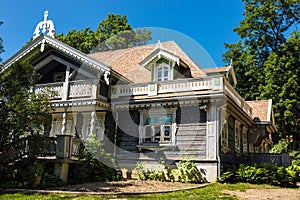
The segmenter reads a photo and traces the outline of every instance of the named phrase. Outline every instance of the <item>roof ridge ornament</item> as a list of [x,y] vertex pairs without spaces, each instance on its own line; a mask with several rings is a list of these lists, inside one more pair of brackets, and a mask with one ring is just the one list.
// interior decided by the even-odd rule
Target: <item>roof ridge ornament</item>
[[159,39],[158,42],[156,45],[156,49],[159,49],[157,48],[162,49],[163,48],[162,45],[161,41]]
[[44,20],[38,23],[33,34],[33,40],[42,34],[43,34],[47,35],[53,38],[55,37],[55,33],[54,24],[52,20],[48,20],[48,12],[49,11],[45,10],[44,15]]

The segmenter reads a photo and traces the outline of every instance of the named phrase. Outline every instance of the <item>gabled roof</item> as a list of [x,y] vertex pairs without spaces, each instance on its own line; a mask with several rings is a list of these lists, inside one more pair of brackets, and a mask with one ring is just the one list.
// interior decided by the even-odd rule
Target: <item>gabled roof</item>
[[237,83],[237,81],[233,66],[231,65],[223,67],[210,68],[207,68],[203,70],[208,74],[206,75],[226,74],[225,75],[227,79],[230,72],[231,75],[233,80],[234,85],[238,84]]
[[271,99],[267,100],[260,100],[250,101],[246,101],[248,105],[252,108],[252,117],[254,122],[274,122],[273,118],[272,101]]
[[67,45],[53,38],[46,35],[41,35],[29,43],[15,54],[6,61],[3,64],[3,71],[15,62],[28,55],[34,51],[37,51],[39,47],[40,48],[40,52],[44,52],[45,45],[49,45],[50,46],[54,49],[64,54],[73,59],[85,64],[89,67],[95,70],[105,72],[110,72],[110,67],[97,60],[94,59],[79,51],[74,48]]
[[[157,49],[157,44],[152,44],[130,48],[118,50],[104,52],[100,52],[89,54],[89,56],[102,62],[110,66],[112,70],[126,77],[133,82],[138,83],[151,81],[151,76],[150,71],[143,67],[139,64],[148,57],[152,53]],[[195,63],[191,60],[179,46],[173,41],[164,42],[160,43],[162,49],[167,52],[177,57],[183,61],[190,69],[192,77],[205,77],[206,73]]]
[[150,54],[144,59],[139,63],[141,67],[145,67],[154,60],[156,59],[165,58],[174,62],[178,64],[176,65],[179,65],[180,59],[179,57],[159,47],[158,47]]

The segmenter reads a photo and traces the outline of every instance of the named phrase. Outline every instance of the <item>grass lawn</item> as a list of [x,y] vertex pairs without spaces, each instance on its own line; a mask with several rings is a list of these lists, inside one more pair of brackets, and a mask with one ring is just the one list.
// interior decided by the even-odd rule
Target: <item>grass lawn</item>
[[204,200],[217,199],[236,199],[236,197],[221,193],[222,190],[234,190],[245,191],[246,189],[267,188],[272,188],[271,186],[263,185],[254,185],[242,183],[234,184],[225,184],[215,183],[203,188],[190,190],[182,191],[167,193],[163,193],[144,195],[110,195],[92,196],[81,194],[83,195],[63,194],[24,194],[20,193],[10,194],[0,194],[0,199],[4,200],[19,199],[23,200],[44,199],[74,199],[78,200],[85,199],[115,199],[119,198],[124,199],[167,199],[165,200],[174,199],[183,199],[187,200],[189,199],[193,200],[198,199]]

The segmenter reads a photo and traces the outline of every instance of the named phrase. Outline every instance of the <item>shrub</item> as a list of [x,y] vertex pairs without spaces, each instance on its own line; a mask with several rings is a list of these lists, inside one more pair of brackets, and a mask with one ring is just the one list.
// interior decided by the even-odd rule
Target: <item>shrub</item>
[[56,176],[52,174],[50,174],[46,172],[47,173],[44,173],[42,178],[41,180],[40,187],[43,188],[51,188],[56,187],[64,185],[63,184],[62,180]]
[[161,161],[159,165],[155,167],[149,168],[151,167],[148,167],[146,162],[137,162],[135,170],[136,170],[137,174],[139,180],[153,180],[166,181],[185,182],[196,183],[205,182],[205,180],[202,175],[202,174],[198,169],[195,163],[190,159],[184,159],[179,162],[177,169],[174,169],[170,170],[170,168],[166,166],[165,165],[163,161]]
[[269,184],[277,186],[286,187],[295,187],[297,179],[299,176],[300,171],[300,167],[294,165],[287,167],[282,166],[278,166],[271,164],[266,164],[262,166],[258,166],[257,164],[245,165],[241,164],[238,168],[234,168],[227,171],[222,174],[218,180],[220,182],[227,182],[231,183],[240,182],[244,182],[256,184]]
[[70,182],[74,183],[93,182],[102,181],[121,180],[121,172],[118,170],[114,160],[111,154],[107,153],[104,149],[103,145],[100,140],[96,138],[95,134],[91,134],[91,135],[80,147],[80,153],[79,158],[82,163],[72,166],[70,170]]

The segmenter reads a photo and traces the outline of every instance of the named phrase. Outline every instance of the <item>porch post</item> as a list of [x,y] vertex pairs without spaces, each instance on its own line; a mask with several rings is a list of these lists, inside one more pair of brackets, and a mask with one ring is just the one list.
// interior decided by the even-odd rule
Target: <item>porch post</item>
[[66,67],[65,80],[63,84],[63,98],[61,99],[66,100],[68,99],[69,87],[69,79],[70,71],[70,67],[69,65]]
[[67,117],[67,111],[66,107],[63,114],[62,125],[61,133],[63,136],[66,132]]
[[96,113],[97,112],[93,111],[91,113],[91,133],[89,134],[95,134],[95,126],[96,120],[95,122],[96,118]]

